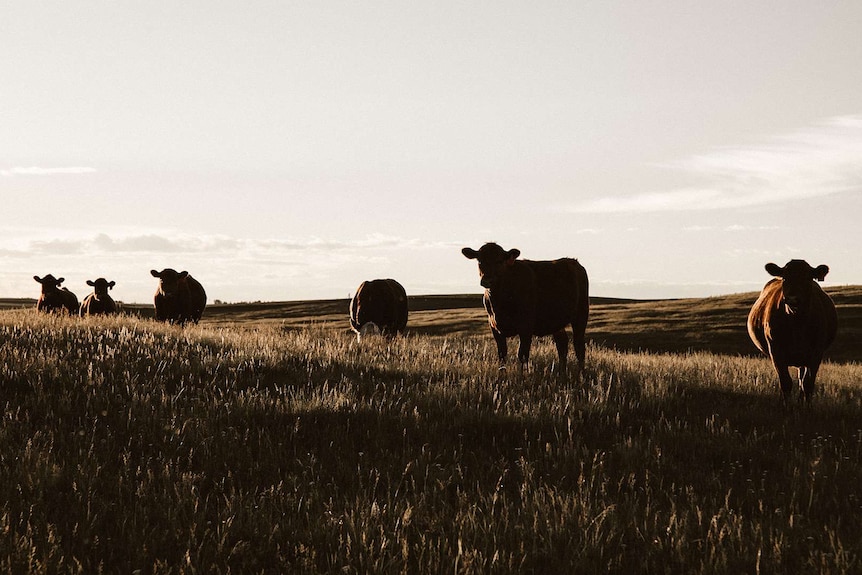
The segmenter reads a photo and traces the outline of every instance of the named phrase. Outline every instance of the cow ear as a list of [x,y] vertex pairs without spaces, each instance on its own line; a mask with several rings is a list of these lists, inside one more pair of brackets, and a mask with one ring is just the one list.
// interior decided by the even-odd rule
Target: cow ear
[[41,283],[44,281],[36,275],[34,275],[33,278],[36,282]]
[[178,274],[178,278],[182,279],[187,277],[188,276],[188,272],[187,271],[183,271]]
[[479,255],[479,252],[471,248],[467,247],[466,247],[461,250],[461,251],[464,256],[469,259],[477,259]]
[[506,263],[511,266],[520,254],[520,250],[516,249],[512,249],[507,252],[507,254],[508,258]]
[[91,286],[95,286],[95,282],[91,280],[87,280],[86,283],[87,285]]
[[61,277],[56,279],[56,283],[58,286],[65,281],[65,278]]
[[765,265],[765,270],[771,275],[777,277],[782,277],[783,269],[773,263],[769,263]]
[[151,270],[150,272],[153,277],[159,278],[161,274],[157,271],[155,270]]
[[820,265],[814,269],[813,274],[813,279],[821,282],[825,280],[825,276],[829,273],[829,267],[826,265]]
[[113,288],[115,285],[115,281],[112,281],[107,284],[109,289],[113,289]]

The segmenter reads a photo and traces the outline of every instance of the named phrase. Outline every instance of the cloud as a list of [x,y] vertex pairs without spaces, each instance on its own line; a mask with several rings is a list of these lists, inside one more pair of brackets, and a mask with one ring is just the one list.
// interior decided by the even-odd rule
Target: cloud
[[239,238],[221,235],[193,235],[185,233],[173,234],[167,230],[156,233],[132,234],[117,233],[111,234],[101,233],[94,236],[75,234],[60,238],[20,240],[5,242],[0,241],[0,255],[31,254],[51,255],[72,254],[109,254],[114,255],[133,254],[194,254],[233,257],[247,256],[269,258],[274,262],[280,257],[295,257],[301,254],[311,257],[324,257],[335,254],[352,254],[385,251],[436,249],[453,249],[463,244],[456,242],[441,242],[374,234],[348,241],[341,241],[313,236],[295,239],[271,238],[267,239]]
[[97,169],[89,167],[67,167],[45,168],[34,166],[29,167],[15,167],[7,169],[0,169],[0,176],[6,177],[21,176],[40,176],[63,175],[71,175],[95,173]]
[[30,251],[39,254],[66,255],[79,254],[84,252],[84,245],[80,242],[72,240],[66,240],[54,239],[46,241],[35,241],[30,243]]
[[173,241],[163,237],[151,234],[114,239],[105,234],[100,234],[91,242],[95,247],[103,251],[110,252],[153,252],[172,253],[182,251],[182,248]]
[[150,268],[185,269],[204,279],[211,296],[229,300],[264,299],[271,300],[318,297],[345,297],[366,274],[394,273],[418,265],[426,270],[442,259],[457,260],[458,250],[464,243],[375,233],[342,240],[317,236],[260,238],[213,234],[192,234],[186,230],[127,228],[118,227],[95,232],[79,229],[43,229],[19,226],[14,233],[0,233],[0,260],[4,265],[0,273],[0,288],[7,282],[6,294],[31,294],[33,289],[32,274],[64,275],[74,288],[82,291],[85,280],[101,276],[118,281],[120,298],[128,302],[152,302],[153,281],[148,272]]
[[720,149],[708,154],[696,155],[681,161],[659,166],[702,181],[701,185],[682,187],[665,191],[593,199],[571,207],[571,211],[581,213],[684,211],[744,208],[815,198],[862,189],[862,115],[832,118],[806,129],[773,138],[759,146]]
[[781,230],[781,226],[771,225],[753,226],[747,225],[733,224],[727,226],[721,227],[698,225],[684,226],[681,231],[688,232],[713,232],[717,230],[727,232],[767,231]]
[[314,236],[300,239],[241,240],[245,249],[290,250],[311,250],[321,252],[328,252],[373,249],[420,249],[459,248],[464,244],[457,242],[429,241],[416,238],[405,238],[376,233],[361,238],[345,241],[338,241]]

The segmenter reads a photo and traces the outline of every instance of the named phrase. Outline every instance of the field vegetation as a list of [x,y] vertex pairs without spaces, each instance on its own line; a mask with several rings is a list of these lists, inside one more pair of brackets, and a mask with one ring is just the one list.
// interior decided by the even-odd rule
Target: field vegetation
[[81,319],[37,314],[33,308],[0,310],[0,396],[4,409],[0,433],[0,573],[857,573],[862,571],[862,370],[856,345],[862,288],[833,289],[841,320],[838,342],[819,376],[820,391],[812,407],[783,408],[769,360],[756,356],[745,332],[745,315],[755,295],[652,302],[596,301],[590,326],[587,367],[581,381],[557,372],[552,341],[538,340],[531,368],[523,373],[513,364],[501,374],[478,296],[414,299],[407,337],[356,339],[346,328],[346,301],[211,306],[201,324],[183,329],[152,322],[144,307],[118,317]]

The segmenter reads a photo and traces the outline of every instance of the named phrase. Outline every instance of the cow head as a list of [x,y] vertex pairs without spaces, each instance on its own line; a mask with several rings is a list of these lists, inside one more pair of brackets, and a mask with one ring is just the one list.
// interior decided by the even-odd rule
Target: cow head
[[108,298],[108,291],[116,285],[114,281],[109,282],[103,278],[99,278],[95,281],[87,280],[87,285],[94,287],[95,300],[100,301]]
[[159,272],[155,270],[151,270],[151,275],[154,277],[159,278],[159,283],[158,292],[168,297],[175,295],[178,291],[180,282],[188,276],[188,271],[177,272],[175,269],[167,268]]
[[501,278],[504,277],[520,253],[518,249],[505,250],[496,243],[486,243],[477,251],[468,247],[462,248],[462,254],[469,259],[477,259],[478,263],[480,278],[480,285],[488,289],[493,289],[498,283]]
[[363,337],[370,336],[381,335],[381,330],[378,325],[374,322],[368,322],[363,324],[357,334],[357,341],[361,341]]
[[42,293],[45,294],[53,292],[58,290],[60,285],[64,282],[64,278],[55,278],[52,274],[48,274],[42,278],[40,278],[37,276],[33,276],[34,280],[42,285]]
[[773,263],[768,263],[765,267],[766,271],[771,275],[782,279],[782,302],[788,314],[794,314],[808,307],[812,293],[812,281],[823,281],[829,270],[828,266],[824,265],[813,268],[804,260],[791,260],[784,267],[780,267]]

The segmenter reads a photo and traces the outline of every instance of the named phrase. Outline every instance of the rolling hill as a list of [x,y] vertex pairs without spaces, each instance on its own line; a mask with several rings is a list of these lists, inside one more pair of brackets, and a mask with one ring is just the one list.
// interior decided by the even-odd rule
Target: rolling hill
[[[591,297],[591,316],[587,331],[588,342],[625,351],[671,352],[706,351],[735,355],[756,355],[757,351],[748,338],[746,327],[747,312],[757,296],[756,292],[705,298],[637,300]],[[313,326],[347,330],[348,299],[220,304],[207,306],[203,324],[226,326],[248,326],[260,323],[281,325],[290,330]],[[408,328],[411,333],[438,336],[450,334],[486,334],[488,329],[480,295],[476,294],[413,296],[409,298],[410,318]],[[862,337],[862,286],[837,286],[826,289],[835,302],[839,313],[839,332],[837,340],[827,353],[827,359],[842,362],[862,360],[862,348],[858,343]],[[0,309],[35,306],[34,299],[0,299]],[[149,304],[126,304],[125,312],[148,317],[153,313]]]

